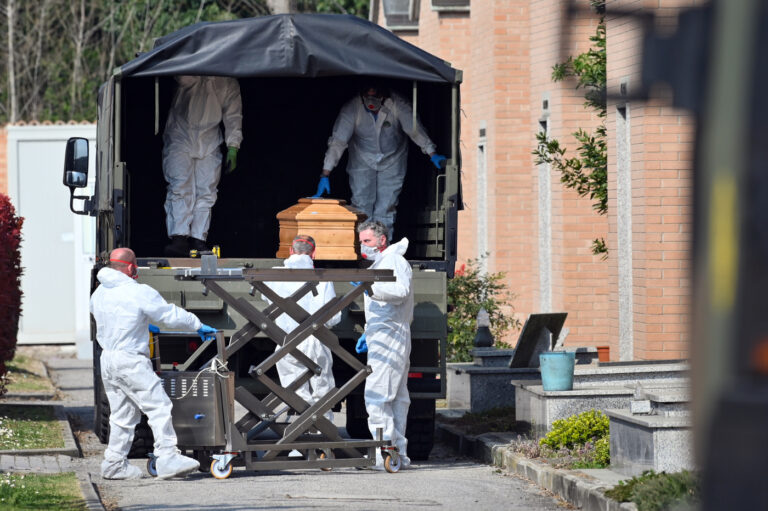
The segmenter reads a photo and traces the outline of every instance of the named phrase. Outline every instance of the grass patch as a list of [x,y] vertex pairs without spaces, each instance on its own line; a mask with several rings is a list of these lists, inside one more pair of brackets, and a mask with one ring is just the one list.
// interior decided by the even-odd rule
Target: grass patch
[[515,419],[515,407],[498,407],[482,412],[466,413],[461,417],[455,418],[441,417],[441,422],[447,423],[455,426],[462,430],[467,434],[471,434],[476,435],[491,432],[521,432],[521,428]]
[[64,448],[64,443],[61,428],[56,418],[52,407],[40,406],[0,405],[0,450],[10,450],[56,448]]
[[39,474],[0,474],[0,508],[5,511],[30,510],[87,510],[86,503],[81,492],[79,483],[74,473],[66,473],[45,475]]
[[6,364],[8,371],[6,375],[6,384],[7,392],[12,393],[51,392],[55,390],[49,379],[45,375],[44,367],[41,361],[17,352],[13,360]]

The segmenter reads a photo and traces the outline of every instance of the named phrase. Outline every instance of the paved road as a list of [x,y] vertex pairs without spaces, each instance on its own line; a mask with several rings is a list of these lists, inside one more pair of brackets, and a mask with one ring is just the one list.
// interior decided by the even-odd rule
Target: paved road
[[[428,462],[415,463],[412,468],[393,474],[368,470],[336,469],[330,472],[311,470],[276,472],[249,472],[238,466],[228,480],[217,480],[206,473],[194,473],[185,480],[164,481],[147,478],[135,481],[110,481],[101,479],[99,471],[103,447],[90,429],[92,414],[91,362],[75,359],[72,351],[59,349],[44,356],[52,378],[61,391],[61,397],[78,430],[76,434],[86,458],[73,461],[78,470],[87,470],[97,485],[106,508],[135,511],[157,509],[184,510],[328,509],[392,510],[409,508],[490,509],[541,511],[569,509],[568,505],[528,481],[499,472],[495,468],[455,457],[439,444]],[[131,460],[144,469],[145,460]]]

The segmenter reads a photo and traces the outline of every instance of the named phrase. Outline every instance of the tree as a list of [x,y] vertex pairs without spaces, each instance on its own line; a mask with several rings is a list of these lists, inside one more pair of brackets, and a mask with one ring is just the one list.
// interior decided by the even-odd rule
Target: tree
[[350,14],[355,15],[368,19],[369,4],[369,0],[297,0],[298,8],[301,12],[333,13]]
[[13,359],[17,342],[18,324],[21,312],[21,276],[22,272],[20,252],[21,234],[23,219],[17,216],[14,208],[9,199],[6,195],[0,194],[0,396],[5,392],[4,380],[7,370],[5,364]]
[[474,346],[473,342],[477,329],[477,316],[482,308],[489,314],[491,332],[495,339],[501,339],[508,330],[520,328],[520,322],[512,315],[505,314],[504,309],[512,307],[510,301],[513,297],[508,291],[504,282],[505,276],[504,272],[494,273],[483,272],[480,268],[481,259],[473,259],[456,271],[454,278],[449,280],[447,289],[449,310],[447,320],[449,330],[447,359],[452,362],[465,362],[473,360],[470,351]]
[[8,68],[7,66],[8,100],[9,104],[6,108],[11,123],[15,122],[17,118],[18,106],[18,100],[16,92],[15,40],[16,16],[16,11],[15,0],[7,0],[5,7],[0,12],[5,15],[7,30],[7,56]]
[[[219,21],[272,14],[266,0],[25,0],[0,0],[0,33],[4,35],[0,50],[0,111],[0,126],[6,122],[41,120],[96,120],[96,97],[99,86],[109,78],[115,68],[134,58],[136,53],[150,51],[153,39],[200,21]],[[299,12],[345,13],[364,17],[368,16],[368,0],[291,0]]]
[[[587,196],[594,201],[593,207],[601,216],[607,212],[607,136],[605,123],[606,111],[606,35],[604,18],[605,8],[605,0],[591,0],[591,5],[599,16],[599,20],[595,35],[589,37],[594,46],[575,58],[569,57],[565,62],[557,64],[553,67],[552,80],[557,82],[573,76],[577,78],[576,88],[584,90],[585,101],[584,106],[595,111],[601,120],[600,124],[595,130],[593,134],[581,128],[572,134],[578,143],[577,156],[570,158],[566,157],[566,150],[557,139],[549,138],[546,132],[538,132],[537,137],[538,147],[533,151],[537,164],[547,163],[561,172],[561,181],[566,187],[574,190],[582,197]],[[605,260],[608,250],[603,237],[593,240],[592,247],[593,254],[602,254]]]

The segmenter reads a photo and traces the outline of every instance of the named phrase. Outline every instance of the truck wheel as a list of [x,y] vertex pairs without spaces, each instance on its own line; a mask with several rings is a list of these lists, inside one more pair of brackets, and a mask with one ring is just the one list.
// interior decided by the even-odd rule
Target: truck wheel
[[129,458],[141,458],[146,457],[148,453],[153,451],[154,439],[151,429],[148,424],[146,415],[142,415],[140,423],[136,426],[135,430],[133,443],[129,452]]
[[[98,343],[94,342],[93,378],[94,386],[94,431],[101,442],[105,444],[108,442],[109,434],[109,421],[110,409],[108,399],[105,393],[101,377],[100,366],[100,358],[102,350]],[[129,453],[129,457],[136,458],[144,458],[153,448],[154,441],[151,429],[148,424],[146,416],[142,416],[141,422],[136,426],[133,444]]]
[[408,419],[406,427],[406,437],[408,441],[407,453],[410,458],[417,461],[427,460],[434,444],[435,422],[435,399],[413,399],[409,410]]
[[93,372],[94,394],[94,432],[102,443],[107,443],[109,432],[109,404],[104,390],[100,372],[100,356],[102,351],[100,346],[97,342],[93,342]]
[[348,395],[346,401],[346,427],[347,433],[351,438],[360,439],[370,439],[372,437],[368,428],[367,418],[368,418],[364,403],[363,394]]

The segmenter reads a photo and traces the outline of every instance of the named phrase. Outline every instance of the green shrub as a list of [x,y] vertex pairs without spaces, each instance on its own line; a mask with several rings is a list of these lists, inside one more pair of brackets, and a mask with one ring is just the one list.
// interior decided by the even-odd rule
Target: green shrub
[[473,342],[477,329],[477,314],[484,308],[489,315],[491,331],[495,339],[499,339],[511,328],[519,328],[521,325],[518,319],[504,313],[503,308],[512,308],[510,301],[513,297],[506,288],[504,281],[505,276],[504,272],[494,273],[482,272],[480,266],[482,258],[470,260],[456,271],[454,277],[448,281],[447,287],[449,311],[447,317],[449,330],[447,359],[451,362],[467,362],[473,360],[470,351],[474,346]]
[[605,437],[609,434],[609,420],[607,416],[600,411],[594,409],[565,419],[553,421],[552,429],[545,437],[540,440],[540,445],[545,445],[553,449],[565,448],[572,449],[576,446],[586,444],[587,442],[599,440]]
[[600,465],[606,467],[610,465],[610,436],[606,435],[595,442],[595,462]]
[[661,511],[669,508],[673,505],[686,504],[694,504],[700,501],[700,484],[697,476],[689,471],[668,474],[664,472],[658,473],[651,470],[643,472],[642,476],[637,476],[628,481],[622,481],[612,489],[605,492],[605,495],[619,502],[634,502],[639,511]]
[[18,325],[21,312],[21,278],[22,272],[20,250],[22,224],[24,219],[17,216],[13,205],[6,195],[0,193],[0,396],[5,392],[6,376],[6,363],[12,361],[16,349]]

